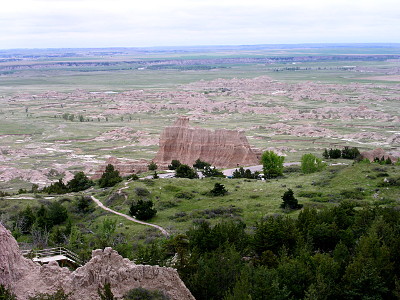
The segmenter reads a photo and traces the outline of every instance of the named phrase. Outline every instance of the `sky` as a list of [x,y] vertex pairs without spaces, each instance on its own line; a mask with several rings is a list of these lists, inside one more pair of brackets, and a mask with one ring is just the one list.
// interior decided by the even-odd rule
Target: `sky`
[[0,49],[25,48],[77,48],[100,47],[140,47],[163,46],[220,45],[285,44],[310,43],[400,43],[400,0],[257,0],[96,0],[9,0],[2,3],[0,9]]

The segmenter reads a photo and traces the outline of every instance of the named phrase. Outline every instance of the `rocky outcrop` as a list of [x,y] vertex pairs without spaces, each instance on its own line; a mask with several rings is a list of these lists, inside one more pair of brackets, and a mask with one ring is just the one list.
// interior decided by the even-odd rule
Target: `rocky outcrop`
[[42,266],[22,256],[15,240],[9,231],[0,224],[0,283],[10,287],[19,299],[26,299],[39,293],[54,293],[58,288],[63,288],[67,293],[71,293],[70,300],[98,299],[97,288],[110,281],[112,291],[116,297],[121,297],[131,289],[139,287],[152,290],[161,290],[171,299],[194,300],[194,298],[181,280],[175,269],[155,266],[137,265],[121,256],[115,251],[110,248],[93,251],[91,260],[82,267],[73,272],[66,268],[61,268],[55,261]]
[[116,170],[118,170],[120,174],[120,176],[124,177],[125,176],[131,175],[134,173],[139,173],[143,172],[148,171],[148,167],[149,161],[143,160],[134,160],[136,161],[128,160],[121,160],[114,157],[110,157],[106,162],[106,163],[98,168],[95,173],[92,177],[92,179],[99,179],[102,175],[106,168],[107,164],[112,164]]
[[376,148],[378,149],[373,149],[375,150],[361,152],[361,157],[369,160],[372,161],[376,158],[377,158],[381,159],[382,157],[385,159],[390,158],[392,162],[396,162],[398,159],[399,158],[393,155],[392,155],[381,148]]
[[219,129],[214,131],[197,127],[190,127],[188,117],[180,117],[173,125],[165,128],[160,137],[159,150],[153,162],[161,165],[170,164],[172,160],[178,160],[182,163],[192,165],[198,158],[215,166],[224,168],[233,167],[240,165],[246,166],[259,164],[260,158],[260,152],[251,148],[244,133],[234,130]]

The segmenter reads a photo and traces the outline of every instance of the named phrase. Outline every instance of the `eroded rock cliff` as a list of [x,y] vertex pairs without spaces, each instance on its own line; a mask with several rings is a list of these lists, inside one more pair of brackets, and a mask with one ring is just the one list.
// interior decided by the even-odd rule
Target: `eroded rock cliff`
[[382,157],[385,159],[386,159],[390,158],[392,162],[396,162],[398,159],[398,155],[393,155],[394,153],[387,152],[383,149],[382,148],[378,148],[373,150],[361,152],[361,157],[370,160],[371,162],[374,161],[375,158],[377,158],[381,159]]
[[152,290],[162,290],[170,299],[183,300],[194,300],[194,298],[181,280],[175,269],[155,266],[137,265],[121,256],[115,251],[108,247],[103,250],[94,250],[90,261],[73,272],[66,268],[62,268],[55,262],[42,266],[22,256],[15,240],[7,229],[0,222],[0,284],[4,284],[12,289],[18,299],[26,299],[39,293],[54,293],[58,288],[63,288],[67,293],[71,293],[70,300],[98,299],[97,289],[106,282],[110,282],[112,291],[116,297],[121,297],[131,289],[139,287]]
[[156,163],[161,165],[170,164],[172,160],[178,160],[182,163],[192,165],[199,158],[217,167],[227,168],[231,167],[253,165],[259,164],[260,158],[260,152],[251,148],[244,133],[239,131],[233,130],[220,129],[215,131],[197,127],[190,127],[188,117],[180,117],[173,125],[165,128],[160,137],[159,150],[154,160]]

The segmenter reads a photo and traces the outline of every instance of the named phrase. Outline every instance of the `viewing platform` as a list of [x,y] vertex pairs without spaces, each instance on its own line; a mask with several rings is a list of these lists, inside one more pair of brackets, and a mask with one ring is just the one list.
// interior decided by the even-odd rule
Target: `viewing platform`
[[48,263],[52,261],[57,261],[60,266],[64,266],[72,268],[76,268],[82,266],[82,262],[78,255],[71,251],[65,248],[61,247],[57,247],[55,248],[51,248],[39,250],[22,250],[23,257],[24,256],[31,259],[36,262],[41,263],[39,264],[44,264]]

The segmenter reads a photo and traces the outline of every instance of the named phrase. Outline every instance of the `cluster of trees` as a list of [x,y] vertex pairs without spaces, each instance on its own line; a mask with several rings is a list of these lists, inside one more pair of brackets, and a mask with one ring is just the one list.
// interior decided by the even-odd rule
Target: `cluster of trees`
[[186,164],[182,164],[179,160],[172,160],[170,165],[167,166],[171,170],[175,170],[175,177],[182,178],[188,178],[190,179],[199,178],[198,174],[196,169],[202,170],[203,177],[226,177],[221,171],[214,167],[211,167],[211,164],[197,159],[193,167],[193,168]]
[[13,223],[12,234],[17,238],[23,235],[30,235],[32,238],[32,243],[37,247],[44,247],[48,245],[49,241],[53,242],[55,244],[63,243],[64,241],[61,237],[61,235],[69,234],[71,229],[71,224],[70,222],[62,229],[57,225],[66,224],[69,219],[69,214],[66,208],[59,202],[53,202],[47,205],[41,205],[40,207],[32,208],[29,206],[17,213],[13,218]]
[[[90,180],[82,171],[75,174],[73,179],[72,179],[65,184],[61,178],[57,182],[53,183],[49,186],[47,186],[40,190],[36,188],[32,187],[32,192],[42,192],[50,194],[63,194],[73,192],[77,192],[85,190],[95,185],[95,181]],[[99,187],[103,188],[107,187],[111,187],[115,185],[123,180],[119,173],[112,164],[108,164],[105,169],[101,177],[98,181]],[[131,179],[136,179],[138,175],[133,174]]]
[[381,164],[382,165],[386,165],[384,164],[391,165],[393,163],[390,157],[388,156],[386,159],[382,156],[380,159],[377,157],[374,158],[374,162],[377,163]]
[[219,170],[214,167],[206,166],[205,166],[202,172],[203,176],[206,177],[216,177],[225,178],[225,175]]
[[341,158],[348,159],[355,159],[359,157],[360,155],[358,148],[345,146],[342,150],[340,149],[324,149],[324,151],[321,155],[326,159],[330,159],[328,158],[335,159]]
[[[62,116],[62,117],[64,120],[73,121],[76,119],[76,116],[74,114],[64,113]],[[83,122],[87,121],[85,122],[93,121],[93,119],[86,118],[82,115],[78,115],[77,118],[79,121],[79,122]]]
[[252,231],[247,231],[245,223],[238,221],[223,222],[212,226],[206,222],[198,223],[184,235],[177,236],[161,244],[147,246],[148,252],[142,250],[137,262],[165,264],[172,253],[176,253],[177,259],[175,265],[185,283],[197,299],[319,299],[397,299],[400,291],[399,279],[400,273],[400,211],[392,208],[384,208],[373,206],[358,208],[352,202],[343,202],[336,207],[323,209],[319,211],[313,208],[306,208],[301,211],[297,219],[280,215],[263,218],[254,227]]
[[95,184],[94,182],[87,177],[84,173],[85,172],[79,172],[75,174],[73,179],[72,179],[66,184],[63,183],[62,179],[60,179],[56,182],[52,184],[49,186],[45,187],[41,190],[38,190],[38,192],[42,192],[50,194],[63,194],[71,192],[77,192],[85,190],[89,188]]
[[257,171],[253,172],[252,173],[250,169],[246,169],[246,170],[242,167],[238,168],[240,169],[235,169],[235,170],[232,174],[232,178],[239,178],[256,179],[260,179],[260,173]]

